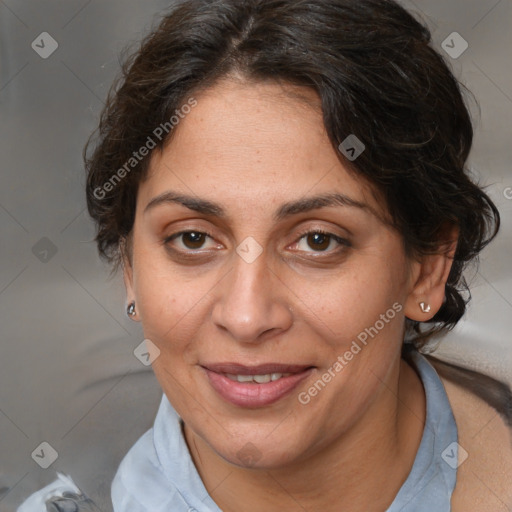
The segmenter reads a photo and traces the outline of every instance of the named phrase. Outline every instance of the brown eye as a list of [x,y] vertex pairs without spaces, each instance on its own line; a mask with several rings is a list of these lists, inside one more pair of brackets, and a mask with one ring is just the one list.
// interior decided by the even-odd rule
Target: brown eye
[[320,232],[316,232],[307,235],[307,242],[311,248],[316,249],[314,250],[324,251],[328,248],[330,244],[331,238],[330,236]]
[[190,231],[192,232],[188,232],[182,233],[182,239],[183,243],[187,248],[194,249],[200,249],[204,242],[206,234],[205,233]]
[[202,249],[205,243],[206,239],[211,237],[208,233],[196,231],[181,231],[183,232],[176,233],[166,238],[164,241],[165,244],[170,246],[176,244],[175,239],[178,243],[179,241],[177,249],[183,252],[189,250],[193,252],[195,250]]
[[[331,233],[316,229],[303,233],[296,244],[299,249],[304,252],[323,253],[321,252],[331,253],[335,253],[343,250],[351,246],[350,242],[332,233]],[[329,250],[329,248],[334,242],[334,248]]]

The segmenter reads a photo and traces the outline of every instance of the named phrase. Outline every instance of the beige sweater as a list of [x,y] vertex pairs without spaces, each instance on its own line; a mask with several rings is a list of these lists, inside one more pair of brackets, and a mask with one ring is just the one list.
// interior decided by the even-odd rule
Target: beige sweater
[[[430,356],[426,356],[440,376],[446,390],[458,428],[459,444],[464,450],[459,450],[459,466],[457,474],[457,482],[452,499],[452,512],[512,512],[512,394],[508,386],[490,377],[443,362]],[[465,456],[464,449],[468,457],[462,462]]]

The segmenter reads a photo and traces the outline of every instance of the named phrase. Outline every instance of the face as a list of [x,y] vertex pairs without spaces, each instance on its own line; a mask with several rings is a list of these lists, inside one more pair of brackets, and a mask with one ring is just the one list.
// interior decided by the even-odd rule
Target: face
[[[137,320],[141,320],[145,335],[161,352],[153,363],[154,372],[168,398],[188,427],[226,461],[270,468],[293,463],[319,451],[352,428],[379,398],[382,385],[400,358],[404,312],[403,306],[411,296],[413,267],[404,255],[401,236],[382,221],[387,212],[361,180],[346,170],[328,140],[315,94],[301,89],[309,103],[287,93],[293,90],[272,84],[245,84],[226,80],[196,97],[197,104],[179,123],[169,144],[152,158],[149,176],[139,187],[130,264],[126,263],[125,276],[129,297],[137,301]],[[309,201],[315,196],[335,197],[340,201]]]

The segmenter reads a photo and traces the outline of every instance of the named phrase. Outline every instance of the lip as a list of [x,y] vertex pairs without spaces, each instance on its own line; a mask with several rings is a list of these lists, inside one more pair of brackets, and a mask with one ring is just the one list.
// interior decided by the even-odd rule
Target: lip
[[268,363],[251,366],[243,365],[232,362],[227,362],[225,363],[211,363],[200,365],[208,370],[219,373],[242,375],[260,375],[272,373],[299,373],[313,366],[311,365],[297,365],[273,363]]
[[[315,368],[310,365],[294,365],[271,363],[254,366],[247,366],[234,363],[216,363],[201,366],[205,373],[212,388],[226,401],[238,407],[251,408],[263,407],[274,403],[290,394],[301,382],[309,377]],[[265,383],[241,383],[230,379],[225,375],[226,373],[240,375],[259,375],[273,373],[292,373],[292,375]]]

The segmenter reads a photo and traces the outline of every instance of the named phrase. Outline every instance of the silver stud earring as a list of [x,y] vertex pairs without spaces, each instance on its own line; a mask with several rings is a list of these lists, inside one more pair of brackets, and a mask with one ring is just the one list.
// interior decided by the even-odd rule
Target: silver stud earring
[[136,313],[135,308],[135,301],[132,301],[127,307],[127,314],[131,317],[135,316]]
[[419,305],[423,313],[427,313],[430,312],[431,308],[430,304],[424,302],[420,302],[420,304]]

